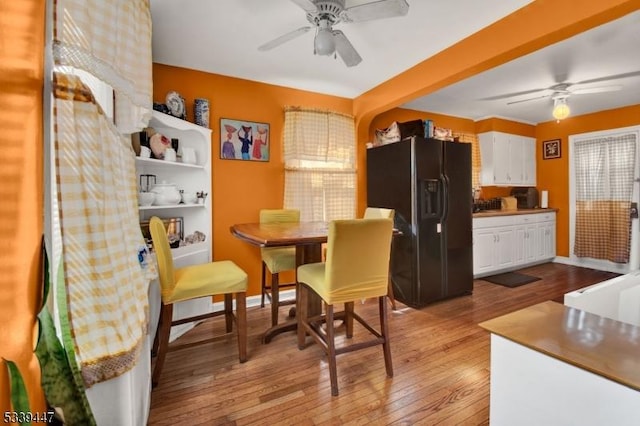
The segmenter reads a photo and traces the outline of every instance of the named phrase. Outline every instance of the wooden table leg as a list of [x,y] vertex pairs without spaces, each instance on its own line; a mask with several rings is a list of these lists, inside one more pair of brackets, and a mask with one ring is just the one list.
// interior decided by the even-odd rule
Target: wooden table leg
[[[296,265],[298,266],[303,264],[321,262],[322,256],[321,244],[310,244],[308,245],[300,245],[296,246]],[[263,343],[269,343],[274,336],[284,332],[297,330],[297,321],[295,318],[295,308],[291,308],[289,314],[292,319],[272,327],[265,331],[263,338]],[[308,314],[311,316],[319,315],[322,311],[322,303],[320,298],[310,292],[307,305]]]

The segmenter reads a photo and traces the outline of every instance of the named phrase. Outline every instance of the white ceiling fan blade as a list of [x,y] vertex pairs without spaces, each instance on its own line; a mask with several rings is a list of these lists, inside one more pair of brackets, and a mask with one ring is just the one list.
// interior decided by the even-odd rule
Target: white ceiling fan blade
[[310,25],[305,27],[302,27],[290,32],[285,34],[262,45],[258,47],[258,51],[266,51],[272,49],[305,33],[311,29]]
[[315,12],[317,9],[314,3],[310,0],[290,0],[294,3],[307,12]]
[[623,86],[619,85],[613,85],[611,86],[604,86],[589,88],[581,88],[570,90],[570,94],[584,94],[601,93],[608,92],[617,91],[621,90]]
[[406,0],[379,0],[373,2],[351,7],[344,10],[341,14],[341,19],[345,22],[358,22],[406,15],[409,9],[409,5]]
[[640,70],[631,72],[620,74],[603,77],[587,80],[581,81],[575,84],[580,85],[594,83],[598,83],[625,78],[632,77],[640,76]]
[[[551,89],[535,89],[509,93],[505,94],[492,96],[478,99],[478,100],[483,101],[490,101],[516,97],[520,96],[527,95],[548,91]],[[538,98],[533,98],[536,99]]]
[[357,65],[363,60],[358,53],[342,31],[338,30],[334,30],[332,33],[334,37],[335,44],[336,50],[338,54],[347,66],[350,67]]
[[551,94],[547,94],[547,95],[538,96],[536,97],[519,100],[508,102],[507,101],[507,105],[515,104],[520,103],[536,100],[551,97],[549,96],[553,96]]

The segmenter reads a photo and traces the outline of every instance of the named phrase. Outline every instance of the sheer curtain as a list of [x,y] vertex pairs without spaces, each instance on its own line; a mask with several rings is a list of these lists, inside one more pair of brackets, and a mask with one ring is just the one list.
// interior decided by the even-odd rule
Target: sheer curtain
[[630,212],[636,156],[636,134],[629,134],[621,136],[600,138],[575,142],[574,150],[574,160],[576,187],[576,216],[574,254],[579,257],[608,260],[617,263],[628,263],[630,258],[631,224]]
[[326,221],[351,218],[355,217],[356,192],[355,127],[353,116],[324,110],[290,107],[286,107],[284,125],[285,186],[284,197],[284,207],[300,209],[302,221]]

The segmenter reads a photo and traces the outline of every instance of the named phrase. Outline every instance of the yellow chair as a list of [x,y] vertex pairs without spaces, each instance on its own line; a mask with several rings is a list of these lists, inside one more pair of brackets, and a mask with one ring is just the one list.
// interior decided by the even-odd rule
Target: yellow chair
[[[174,268],[173,260],[165,228],[162,220],[155,216],[151,218],[149,226],[157,262],[162,301],[159,326],[154,340],[153,353],[157,355],[152,377],[152,386],[157,385],[163,366],[168,346],[171,326],[196,321],[224,314],[226,323],[226,332],[231,333],[234,319],[236,321],[239,358],[240,362],[245,362],[247,358],[246,292],[248,279],[246,273],[231,261],[217,261],[178,268]],[[215,295],[224,295],[224,310],[174,321],[172,320],[173,308],[173,303]],[[234,293],[236,297],[236,315],[234,315],[232,307]]]
[[[392,378],[393,372],[388,330],[386,297],[387,293],[390,250],[394,222],[390,219],[355,219],[331,221],[329,225],[326,262],[301,265],[297,269],[299,288],[297,309],[298,313],[298,347],[303,350],[307,332],[324,349],[328,358],[332,395],[338,396],[336,355],[346,353],[377,345],[382,345],[387,376]],[[334,321],[339,315],[334,314],[334,304],[345,303],[344,318],[347,338],[352,338],[354,319],[373,335],[373,339],[336,347]],[[354,312],[354,300],[378,297],[380,320],[380,332],[375,329]],[[325,314],[308,317],[309,291],[323,300]]]
[[[279,281],[279,273],[290,270],[295,272],[296,264],[296,251],[295,247],[271,247],[267,248],[261,248],[262,267],[261,282],[261,307],[265,306],[265,296],[269,298],[271,305],[272,326],[278,325],[279,306],[285,305],[295,304],[295,298],[284,301],[280,301],[279,293],[281,289],[291,288],[295,288],[296,282],[281,284]],[[259,217],[260,223],[271,223],[300,222],[300,214],[299,210],[291,209],[261,209]],[[268,268],[270,275],[270,279],[271,285],[267,284],[266,273]]]
[[[364,214],[363,218],[389,218],[393,220],[395,215],[395,210],[393,209],[382,208],[372,207],[367,207]],[[390,277],[388,288],[388,297],[394,311],[398,308],[396,308],[394,293],[393,290],[393,283]]]
[[367,219],[376,218],[387,218],[394,219],[395,214],[395,210],[393,209],[373,207],[367,207],[364,214],[363,218]]

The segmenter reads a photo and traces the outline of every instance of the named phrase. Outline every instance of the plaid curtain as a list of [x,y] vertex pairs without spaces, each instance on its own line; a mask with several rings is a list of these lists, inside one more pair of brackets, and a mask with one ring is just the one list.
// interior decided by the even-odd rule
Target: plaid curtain
[[481,170],[480,154],[478,138],[476,134],[460,133],[453,132],[453,136],[458,138],[459,141],[465,143],[471,143],[472,169],[472,188],[480,188],[480,168]]
[[284,132],[285,183],[284,200],[284,207],[300,210],[302,221],[325,221],[354,218],[356,201],[355,128],[353,116],[322,110],[285,107]]
[[576,181],[576,218],[574,254],[579,257],[586,257],[611,261],[617,263],[628,263],[630,254],[631,230],[630,209],[631,205],[636,154],[636,134],[629,134],[621,136],[601,138],[576,142],[574,146],[574,158]]
[[154,271],[144,271],[138,261],[138,248],[145,246],[137,220],[135,162],[129,140],[118,133],[97,104],[90,90],[75,76],[54,73],[54,98],[56,179],[64,264],[64,275],[70,325],[83,378],[86,386],[115,377],[129,370],[136,361],[146,333],[148,318],[147,292],[149,279],[153,277]]

